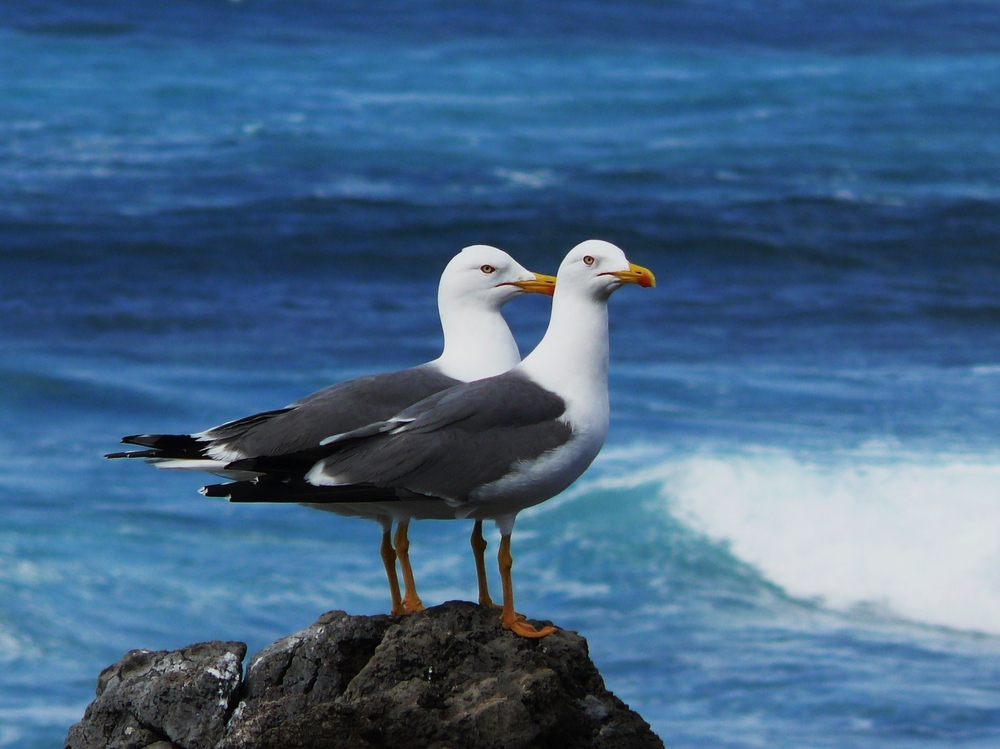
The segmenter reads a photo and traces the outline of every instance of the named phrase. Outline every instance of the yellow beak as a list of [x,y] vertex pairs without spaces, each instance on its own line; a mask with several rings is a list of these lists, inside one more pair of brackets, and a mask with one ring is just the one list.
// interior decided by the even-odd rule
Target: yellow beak
[[557,279],[553,276],[535,273],[533,279],[506,283],[500,285],[512,285],[517,287],[527,293],[538,293],[553,296]]
[[629,263],[629,270],[613,272],[608,274],[615,276],[625,283],[633,283],[645,288],[655,287],[655,276],[649,269],[635,264]]

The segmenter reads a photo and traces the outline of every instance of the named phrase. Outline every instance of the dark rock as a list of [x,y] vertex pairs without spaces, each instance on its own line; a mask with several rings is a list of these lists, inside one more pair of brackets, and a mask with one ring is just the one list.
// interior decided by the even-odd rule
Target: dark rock
[[[140,747],[167,740],[184,749],[212,746],[221,749],[366,749],[472,747],[497,748],[626,749],[664,746],[642,719],[606,689],[588,654],[586,640],[563,629],[541,640],[525,640],[502,629],[496,611],[468,603],[450,602],[409,617],[349,616],[343,612],[325,613],[313,626],[278,641],[251,658],[240,690],[226,687],[210,699],[202,686],[183,689],[174,681],[164,685],[166,670],[129,666],[130,659],[170,659],[169,663],[195,664],[191,650],[231,647],[237,643],[210,643],[171,653],[134,652],[100,675],[98,698],[88,709],[83,721],[70,729],[69,747]],[[203,685],[214,661],[205,658],[186,672],[192,684]],[[239,698],[234,710],[227,710],[235,694]]]
[[65,744],[68,749],[142,749],[149,746],[159,749],[174,745],[190,749],[213,749],[222,738],[241,684],[242,661],[246,654],[246,644],[238,642],[210,642],[190,646],[177,651],[157,651],[133,650],[99,675],[96,698],[88,707],[82,721],[71,728]]

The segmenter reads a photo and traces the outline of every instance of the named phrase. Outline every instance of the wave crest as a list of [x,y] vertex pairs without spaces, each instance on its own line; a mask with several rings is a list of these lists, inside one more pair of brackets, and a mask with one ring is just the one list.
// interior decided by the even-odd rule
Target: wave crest
[[[907,619],[961,629],[1000,633],[1000,455],[955,456],[888,454],[883,450],[837,455],[822,461],[800,457],[787,450],[748,451],[737,454],[701,454],[671,457],[633,474],[634,480],[658,482],[664,510],[712,540],[724,542],[737,558],[750,564],[794,597],[815,600],[833,608],[887,611]],[[641,450],[648,465],[649,449]]]

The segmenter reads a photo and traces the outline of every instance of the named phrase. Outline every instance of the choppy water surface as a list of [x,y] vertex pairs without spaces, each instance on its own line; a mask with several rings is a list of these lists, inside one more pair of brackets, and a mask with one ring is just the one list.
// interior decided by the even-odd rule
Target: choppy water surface
[[[419,363],[438,354],[435,278],[451,255],[467,243],[496,243],[536,270],[552,272],[571,245],[592,235],[614,241],[659,276],[655,293],[626,289],[612,299],[612,432],[600,460],[572,490],[519,518],[514,547],[519,609],[582,632],[612,689],[643,714],[672,747],[994,747],[1000,734],[1000,175],[1000,15],[990,3],[840,2],[809,4],[687,2],[529,6],[311,3],[5,4],[0,17],[0,747],[55,747],[92,697],[97,672],[132,647],[171,648],[206,639],[245,639],[253,651],[335,607],[368,614],[387,609],[376,526],[293,507],[231,506],[199,497],[200,479],[100,460],[123,433],[190,430],[284,403],[340,378]],[[466,524],[426,522],[414,527],[412,552],[425,603],[475,595]],[[531,297],[507,308],[525,352],[545,330],[547,301]]]

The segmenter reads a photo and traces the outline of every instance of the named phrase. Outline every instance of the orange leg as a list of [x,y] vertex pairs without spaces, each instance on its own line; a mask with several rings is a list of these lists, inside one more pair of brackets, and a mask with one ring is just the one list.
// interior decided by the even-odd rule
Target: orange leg
[[484,554],[487,548],[487,543],[482,534],[482,520],[476,520],[470,541],[475,557],[479,590],[479,602],[481,606],[495,607],[500,608],[493,601],[489,593]]
[[520,636],[528,638],[539,638],[544,637],[556,631],[555,626],[547,625],[540,629],[536,629],[526,621],[524,616],[516,613],[513,604],[513,592],[511,574],[513,560],[510,551],[510,535],[502,535],[498,557],[499,566],[503,589],[503,604],[501,618],[503,626]]
[[395,536],[395,548],[403,578],[405,590],[402,603],[406,613],[415,613],[425,609],[416,591],[415,584],[408,554],[409,544],[407,533],[409,521],[403,521],[398,524]]
[[392,545],[390,538],[390,531],[387,527],[383,532],[380,553],[386,571],[392,602],[391,615],[400,615],[405,613],[401,598],[398,580],[396,572],[396,553]]

